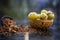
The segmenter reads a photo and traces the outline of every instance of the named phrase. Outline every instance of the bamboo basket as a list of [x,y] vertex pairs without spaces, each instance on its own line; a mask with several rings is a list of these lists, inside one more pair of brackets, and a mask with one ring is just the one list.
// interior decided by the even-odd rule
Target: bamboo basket
[[34,28],[46,28],[46,29],[52,26],[53,24],[53,20],[29,20],[29,25]]

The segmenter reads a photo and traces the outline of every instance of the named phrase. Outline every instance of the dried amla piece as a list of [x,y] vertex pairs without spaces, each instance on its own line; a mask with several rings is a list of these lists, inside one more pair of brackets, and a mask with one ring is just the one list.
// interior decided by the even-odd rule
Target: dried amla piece
[[13,18],[9,16],[3,16],[1,19],[1,25],[4,26],[4,25],[7,26],[10,21],[10,24],[13,20]]

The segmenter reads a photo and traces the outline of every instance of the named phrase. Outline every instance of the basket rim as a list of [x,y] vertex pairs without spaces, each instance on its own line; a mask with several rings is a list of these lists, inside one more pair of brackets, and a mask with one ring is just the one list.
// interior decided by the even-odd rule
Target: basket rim
[[47,22],[53,22],[53,20],[28,20],[31,21],[36,21]]

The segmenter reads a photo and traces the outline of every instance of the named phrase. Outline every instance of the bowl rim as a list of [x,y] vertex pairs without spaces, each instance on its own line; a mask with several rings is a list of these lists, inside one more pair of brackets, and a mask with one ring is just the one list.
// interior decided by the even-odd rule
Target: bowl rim
[[47,22],[53,22],[53,20],[28,20],[31,21],[36,21]]

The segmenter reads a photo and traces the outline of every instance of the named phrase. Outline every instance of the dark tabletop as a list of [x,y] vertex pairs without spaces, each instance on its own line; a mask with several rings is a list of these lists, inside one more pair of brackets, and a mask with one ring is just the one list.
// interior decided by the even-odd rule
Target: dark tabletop
[[[55,26],[53,26],[46,32],[33,33],[29,34],[29,40],[60,40],[60,28],[58,27],[57,29],[57,26],[53,25]],[[24,40],[24,35],[26,34],[22,33],[18,33],[20,34],[13,34],[9,36],[0,35],[2,36],[0,36],[0,40]]]

